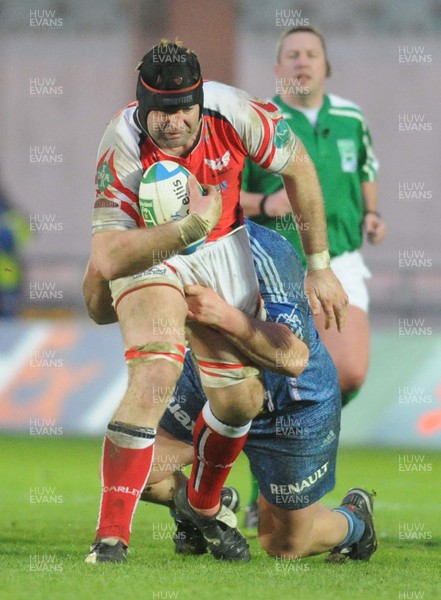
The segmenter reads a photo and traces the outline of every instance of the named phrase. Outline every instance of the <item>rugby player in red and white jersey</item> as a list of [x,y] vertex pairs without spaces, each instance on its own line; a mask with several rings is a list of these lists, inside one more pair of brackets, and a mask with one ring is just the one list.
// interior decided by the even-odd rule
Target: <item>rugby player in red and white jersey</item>
[[[247,156],[266,169],[282,175],[294,212],[310,226],[301,228],[305,253],[311,257],[307,288],[313,309],[321,302],[329,326],[335,318],[339,330],[343,326],[348,298],[330,269],[323,204],[315,170],[300,141],[296,138],[273,105],[254,99],[244,92],[216,82],[203,83],[196,55],[179,43],[162,42],[147,52],[138,68],[137,101],[119,112],[107,127],[98,154],[92,252],[83,288],[90,308],[94,296],[110,294],[121,328],[129,374],[127,391],[107,427],[103,449],[102,470],[102,494],[96,539],[85,562],[120,562],[125,561],[134,511],[151,469],[156,429],[183,367],[186,338],[185,325],[187,314],[184,285],[197,284],[213,288],[225,301],[251,315],[264,314],[260,305],[258,285],[239,201],[241,173]],[[251,420],[262,408],[263,392],[257,367],[221,335],[210,328],[188,322],[189,341],[211,409],[200,414],[194,430],[194,463],[188,487],[188,502],[194,514],[212,524],[227,560],[250,560],[246,540],[231,523],[228,513],[220,504],[220,494],[227,475],[246,440]],[[206,197],[198,192],[195,179],[190,180],[190,213],[184,220],[146,229],[139,207],[138,190],[143,173],[152,163],[166,159],[180,163],[205,184]],[[178,252],[207,234],[207,242],[193,254],[182,256]],[[300,344],[295,368],[301,373],[309,351]]]

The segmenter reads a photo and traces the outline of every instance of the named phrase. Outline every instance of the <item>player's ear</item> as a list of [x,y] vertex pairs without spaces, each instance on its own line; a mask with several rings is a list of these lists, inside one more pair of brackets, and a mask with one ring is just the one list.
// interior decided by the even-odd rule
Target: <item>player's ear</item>
[[276,77],[280,77],[281,73],[280,67],[279,63],[275,63],[274,68],[274,72],[276,76]]

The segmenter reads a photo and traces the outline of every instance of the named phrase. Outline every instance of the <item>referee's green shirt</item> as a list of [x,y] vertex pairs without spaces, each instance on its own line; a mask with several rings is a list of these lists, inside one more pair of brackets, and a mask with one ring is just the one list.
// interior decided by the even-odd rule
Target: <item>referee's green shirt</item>
[[[323,104],[319,112],[315,128],[303,113],[287,105],[277,96],[272,100],[279,108],[283,116],[297,136],[302,140],[317,170],[324,198],[328,230],[329,246],[331,257],[338,256],[347,251],[358,249],[362,243],[362,229],[363,205],[361,183],[365,181],[375,181],[378,168],[378,163],[372,149],[371,137],[364,117],[358,106],[351,102],[334,95],[325,95]],[[265,172],[248,159],[243,175],[242,186],[244,190],[268,195],[283,187],[282,177]],[[290,214],[279,218],[253,217],[255,221],[277,231],[291,242],[304,260],[300,238],[296,228],[294,215]]]

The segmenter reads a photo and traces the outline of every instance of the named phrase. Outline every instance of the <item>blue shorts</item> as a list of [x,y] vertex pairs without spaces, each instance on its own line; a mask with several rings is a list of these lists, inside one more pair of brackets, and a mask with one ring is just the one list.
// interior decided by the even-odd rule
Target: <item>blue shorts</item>
[[294,404],[291,409],[285,409],[277,414],[271,413],[254,418],[244,450],[249,459],[251,469],[258,482],[260,491],[268,502],[278,507],[293,510],[304,508],[319,500],[335,486],[335,471],[340,425],[341,402],[339,394],[327,400],[316,403],[301,401]]
[[[304,508],[316,502],[335,486],[335,470],[340,424],[341,401],[339,392],[319,402],[295,401],[281,410],[270,412],[265,411],[253,420],[244,450],[250,462],[251,469],[258,482],[260,491],[268,502],[278,507],[293,510]],[[175,393],[162,418],[160,424],[163,429],[181,441],[192,445],[192,433],[196,419],[206,400],[197,374],[187,355],[185,368],[178,383]]]

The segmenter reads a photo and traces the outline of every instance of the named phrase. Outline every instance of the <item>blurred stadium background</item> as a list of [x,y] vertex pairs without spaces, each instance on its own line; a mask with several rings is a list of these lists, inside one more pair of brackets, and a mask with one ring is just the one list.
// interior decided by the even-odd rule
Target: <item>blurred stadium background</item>
[[[300,23],[318,26],[325,34],[333,73],[327,89],[360,104],[367,114],[380,164],[381,213],[390,228],[387,240],[380,247],[365,247],[364,253],[374,276],[371,281],[372,359],[368,381],[359,397],[344,411],[342,443],[430,448],[441,446],[441,313],[440,309],[441,253],[439,230],[441,220],[439,151],[440,147],[439,86],[441,79],[441,0],[345,0],[288,2],[284,0],[94,0],[22,1],[0,0],[0,109],[3,117],[0,145],[0,180],[7,195],[28,219],[33,238],[24,250],[25,282],[22,318],[0,321],[0,429],[34,435],[69,433],[100,434],[124,388],[125,370],[117,325],[99,328],[87,320],[81,297],[81,282],[89,251],[96,153],[105,125],[117,110],[135,98],[136,66],[143,54],[162,37],[179,38],[199,54],[205,78],[219,79],[266,98],[275,94],[273,67],[275,42],[283,30]],[[403,267],[399,254],[416,258],[419,266]],[[410,131],[400,130],[400,122],[411,123]]]

